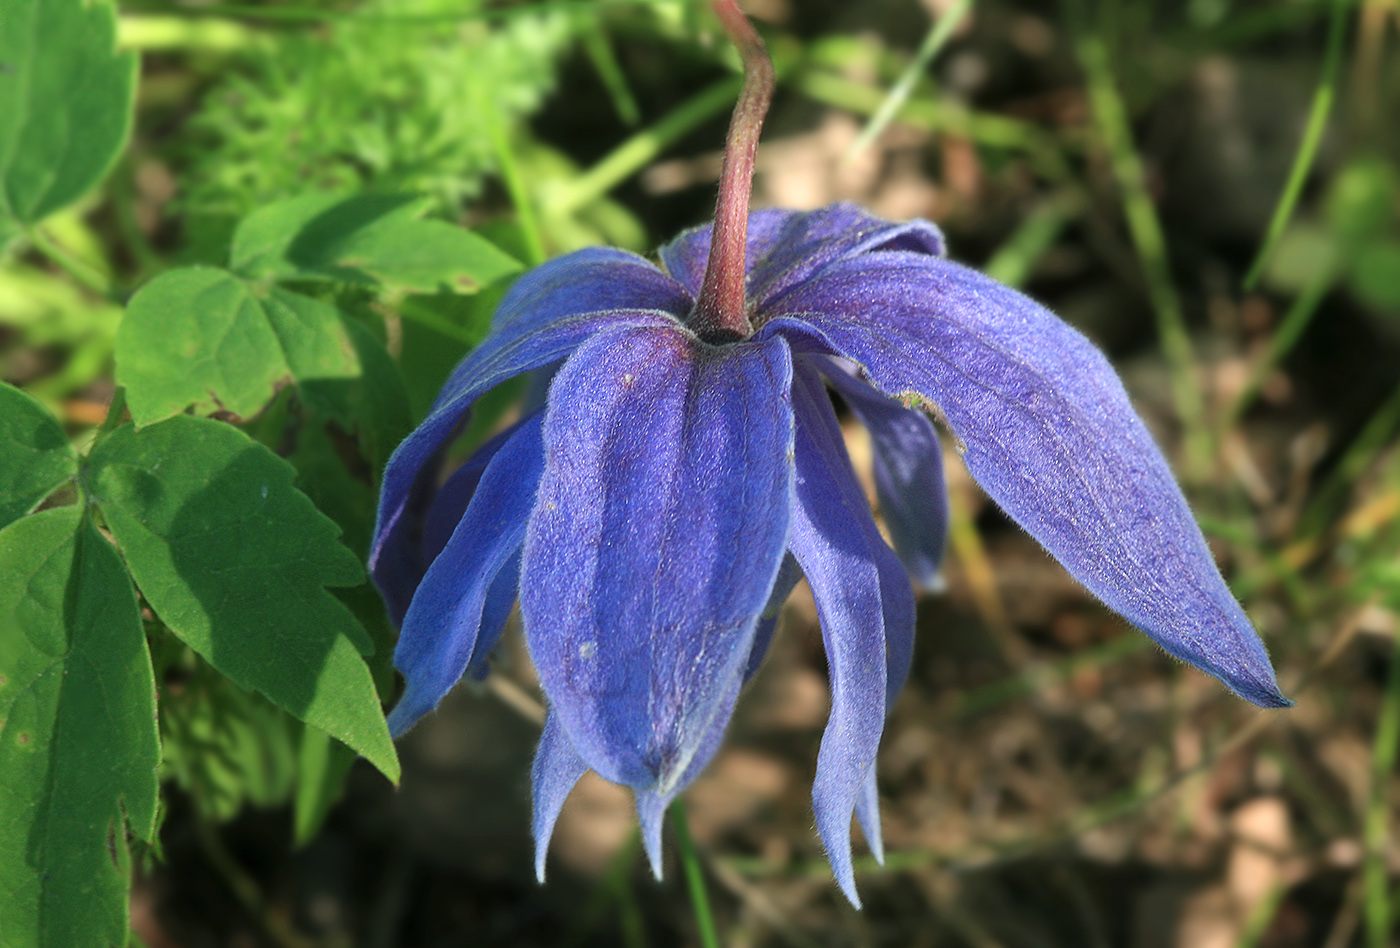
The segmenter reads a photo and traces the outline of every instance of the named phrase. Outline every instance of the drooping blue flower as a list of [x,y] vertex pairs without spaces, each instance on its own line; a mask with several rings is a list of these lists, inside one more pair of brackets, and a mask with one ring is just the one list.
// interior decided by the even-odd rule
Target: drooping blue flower
[[[910,667],[914,612],[911,583],[934,579],[945,538],[942,457],[930,412],[956,437],[965,466],[988,494],[1093,593],[1175,656],[1215,676],[1238,695],[1265,707],[1286,706],[1262,644],[1223,580],[1171,472],[1103,355],[1080,333],[1025,296],[945,258],[940,231],[927,222],[887,223],[845,204],[806,213],[769,210],[750,215],[746,259],[747,334],[698,329],[694,314],[709,251],[710,227],[690,231],[660,250],[660,267],[623,250],[589,249],[557,259],[521,277],[499,308],[489,337],[457,367],[427,419],[398,449],[387,467],[370,567],[402,632],[395,658],[408,686],[389,720],[399,735],[433,707],[463,674],[481,674],[518,594],[526,640],[548,702],[548,719],[533,771],[538,869],[563,800],[586,769],[633,789],[648,851],[657,867],[664,808],[715,753],[741,687],[763,659],[781,603],[803,575],[815,596],[830,669],[832,701],[813,788],[817,826],[840,886],[855,901],[849,834],[854,812],[873,851],[880,848],[873,764],[887,708]],[[438,486],[441,457],[478,397],[513,376],[541,368],[554,372],[541,402]],[[844,447],[827,388],[835,389],[872,433],[878,500],[895,549],[882,540]]]

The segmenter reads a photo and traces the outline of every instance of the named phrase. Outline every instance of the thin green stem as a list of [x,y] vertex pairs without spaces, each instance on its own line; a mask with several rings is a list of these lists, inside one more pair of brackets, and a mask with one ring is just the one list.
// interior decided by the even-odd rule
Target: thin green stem
[[671,806],[672,821],[675,828],[684,873],[699,931],[702,948],[719,948],[720,944],[710,905],[699,855],[689,831],[683,802],[678,799]]
[[618,849],[610,861],[600,885],[596,886],[581,912],[575,913],[565,938],[559,944],[559,948],[572,948],[585,942],[598,928],[609,908],[616,904],[622,944],[627,948],[645,948],[645,932],[631,883],[631,874],[641,847],[639,833],[635,827],[628,838]]
[[117,386],[114,390],[108,409],[107,415],[99,427],[97,433],[99,437],[108,434],[123,422],[123,416],[126,410],[126,398],[124,386]]
[[1020,288],[1029,277],[1035,264],[1051,247],[1070,221],[1081,215],[1087,202],[1081,190],[1067,187],[1058,191],[1037,205],[1024,219],[1019,227],[998,249],[983,269],[987,276],[1013,287]]
[[1295,346],[1315,316],[1323,300],[1332,287],[1334,279],[1334,270],[1327,266],[1315,276],[1296,299],[1271,337],[1267,351],[1253,366],[1243,388],[1229,408],[1221,424],[1222,432],[1234,426],[1253,403],[1269,374]]
[[620,120],[629,127],[635,126],[640,120],[640,109],[605,31],[596,13],[583,11],[575,19],[575,28],[585,51],[608,92]]
[[1384,446],[1400,426],[1400,385],[1397,385],[1384,402],[1372,413],[1364,428],[1350,444],[1331,472],[1313,492],[1313,497],[1300,519],[1297,535],[1304,538],[1319,535],[1333,524],[1348,493],[1376,460]]
[[117,173],[109,176],[109,189],[117,223],[123,240],[136,260],[139,270],[132,281],[134,286],[142,284],[147,277],[162,270],[166,265],[143,230],[137,217],[135,177],[135,163],[129,150],[121,159]]
[[119,304],[124,304],[125,300],[109,278],[96,267],[72,253],[51,239],[38,227],[32,227],[27,231],[26,236],[34,248],[86,289]]
[[1104,39],[1086,26],[1079,0],[1069,3],[1074,24],[1076,51],[1087,76],[1092,113],[1110,157],[1113,173],[1120,190],[1128,228],[1143,270],[1159,336],[1168,363],[1174,399],[1184,430],[1186,446],[1186,472],[1193,481],[1203,477],[1213,455],[1212,434],[1205,421],[1205,402],[1181,305],[1172,278],[1164,233],[1147,187],[1145,171],[1134,144],[1126,109],[1116,87]]
[[1253,289],[1260,277],[1295,208],[1321,142],[1334,99],[1337,80],[1340,73],[1345,34],[1346,14],[1351,5],[1350,0],[1333,0],[1322,76],[1314,95],[1306,127],[1286,183],[1266,231],[1265,239],[1243,281],[1245,291]]
[[484,118],[488,138],[495,154],[502,179],[515,211],[520,230],[525,243],[530,266],[538,266],[548,258],[542,234],[530,194],[521,173],[499,112],[489,100],[482,89],[478,87],[476,93],[478,111]]
[[566,187],[551,195],[548,208],[551,213],[562,215],[575,211],[597,200],[657,158],[664,149],[706,121],[724,112],[731,104],[742,86],[741,78],[733,77],[718,82],[687,100],[656,123],[638,132],[584,173],[573,179]]
[[859,136],[846,151],[845,158],[849,160],[866,149],[890,122],[909,97],[919,79],[926,71],[930,63],[946,43],[971,6],[973,0],[956,0],[955,5],[936,20],[928,32],[914,59],[889,92],[877,110],[870,118]]
[[188,16],[123,13],[118,22],[118,44],[121,48],[145,51],[172,50],[230,53],[241,51],[260,43],[269,42],[268,34],[253,27],[229,20],[216,18],[193,19]]
[[488,8],[472,8],[451,12],[431,14],[396,14],[290,7],[256,6],[241,4],[218,4],[170,9],[170,14],[191,18],[220,18],[296,24],[315,24],[344,21],[422,25],[433,25],[472,21],[494,21],[555,11],[596,11],[601,8],[646,6],[654,0],[538,0],[531,3],[512,6]]
[[1389,945],[1393,919],[1387,860],[1390,787],[1400,741],[1400,636],[1394,636],[1387,686],[1381,711],[1378,719],[1372,755],[1371,778],[1365,820],[1365,833],[1366,852],[1363,873],[1364,896],[1363,905],[1368,948],[1385,948]]
[[[926,101],[916,98],[902,104],[895,114],[900,122],[924,131],[952,133],[964,137],[977,144],[1025,153],[1029,158],[1035,171],[1051,181],[1066,181],[1072,177],[1057,140],[1042,129],[1028,122],[999,115],[977,112],[948,100]],[[859,114],[873,115],[885,100],[885,94],[877,88],[847,78],[829,69],[813,66],[798,70],[790,79],[790,85],[815,101]]]
[[1255,948],[1262,940],[1281,907],[1289,888],[1285,885],[1276,883],[1268,891],[1263,898],[1251,911],[1245,921],[1244,929],[1235,944],[1235,948]]

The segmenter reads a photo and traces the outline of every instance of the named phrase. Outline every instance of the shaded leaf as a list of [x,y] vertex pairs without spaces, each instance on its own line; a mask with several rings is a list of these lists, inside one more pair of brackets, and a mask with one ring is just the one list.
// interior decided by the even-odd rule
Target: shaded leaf
[[321,728],[359,752],[396,781],[398,764],[368,667],[360,654],[371,651],[370,637],[325,586],[356,586],[364,581],[357,557],[337,541],[339,529],[293,486],[293,467],[236,429],[214,421],[181,416],[141,429],[120,427],[93,449],[90,486],[145,598],[170,630],[237,685],[260,693],[301,720]]
[[1387,160],[1373,157],[1362,157],[1344,166],[1330,183],[1324,206],[1326,219],[1332,230],[1344,240],[1364,240],[1383,232],[1393,219],[1395,199],[1400,186],[1396,171]]
[[443,381],[472,347],[457,337],[428,326],[419,321],[405,318],[401,323],[400,361],[414,419],[419,420],[426,416],[437,396]]
[[74,506],[26,517],[0,533],[0,801],[0,890],[5,893],[0,922],[0,947],[23,948],[125,944],[127,929],[127,893],[130,874],[127,829],[146,841],[154,840],[160,751],[155,725],[155,686],[136,599],[119,555]]
[[309,195],[275,203],[246,217],[234,235],[229,268],[249,278],[295,280],[324,280],[429,293],[444,291],[469,292],[523,269],[520,263],[486,240],[465,229],[440,221],[420,219],[431,202],[406,195],[357,195],[353,196]]
[[160,721],[163,741],[163,777],[173,780],[189,794],[191,802],[203,818],[222,823],[235,817],[246,804],[265,807],[279,805],[289,800],[296,777],[296,733],[303,726],[259,694],[239,687],[192,654],[193,667],[179,689],[162,692]]
[[328,382],[305,382],[302,390],[309,402],[317,405],[348,429],[355,430],[377,474],[392,452],[414,426],[407,387],[399,365],[370,330],[351,319],[345,319],[344,324],[358,360],[361,373],[347,384],[333,385]]
[[1352,289],[1361,300],[1381,311],[1400,317],[1400,239],[1379,239],[1362,246],[1353,256],[1350,280]]
[[33,224],[82,196],[107,172],[123,147],[131,128],[138,58],[131,51],[115,53],[115,10],[109,3],[78,0],[10,0],[0,14],[0,59],[7,67],[0,75],[0,220],[7,216]]
[[345,779],[355,759],[355,753],[320,730],[308,726],[303,728],[298,753],[298,773],[294,803],[294,841],[297,846],[306,845],[318,834],[331,808],[339,796]]
[[0,529],[29,512],[57,487],[77,473],[77,457],[57,420],[39,403],[18,389],[0,382]]

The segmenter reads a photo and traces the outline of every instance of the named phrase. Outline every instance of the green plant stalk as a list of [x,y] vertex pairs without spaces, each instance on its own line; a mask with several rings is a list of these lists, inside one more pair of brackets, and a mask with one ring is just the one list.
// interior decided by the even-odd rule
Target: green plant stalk
[[1125,107],[1115,85],[1106,48],[1101,38],[1083,26],[1081,14],[1076,19],[1076,51],[1087,76],[1091,108],[1102,139],[1109,152],[1113,174],[1120,189],[1129,231],[1142,265],[1162,347],[1167,360],[1175,404],[1184,429],[1187,479],[1199,481],[1205,474],[1213,454],[1213,437],[1205,419],[1205,404],[1196,369],[1193,350],[1178,297],[1172,279],[1163,230],[1148,191],[1143,167],[1134,145]]
[[552,195],[549,204],[551,213],[563,215],[583,208],[605,195],[615,187],[656,159],[664,149],[704,122],[730,109],[742,86],[739,76],[719,81],[683,103],[659,121],[635,134],[587,171]]
[[1064,188],[1037,205],[1024,219],[1020,226],[999,248],[983,268],[986,275],[1009,286],[1020,289],[1029,277],[1036,263],[1050,248],[1068,223],[1082,213],[1086,203],[1083,194],[1076,189]]
[[585,51],[608,92],[620,120],[629,127],[635,126],[640,120],[640,109],[601,23],[595,14],[585,12],[575,18],[575,26]]
[[630,876],[640,850],[640,832],[635,828],[612,856],[600,884],[594,888],[581,912],[575,914],[564,938],[559,944],[559,948],[575,948],[586,941],[595,932],[611,905],[617,904],[622,941],[625,948],[642,948],[645,944],[644,932],[630,883]]
[[[943,100],[926,102],[916,98],[902,104],[897,113],[898,121],[920,130],[950,132],[982,146],[1023,152],[1029,156],[1037,172],[1052,181],[1067,181],[1072,176],[1055,139],[1043,130],[1027,122],[1003,116],[975,112],[955,103]],[[791,77],[790,84],[805,95],[815,101],[863,115],[874,115],[886,97],[879,89],[844,77],[825,69],[812,67],[799,70]]]
[[496,21],[548,12],[563,11],[597,12],[600,8],[623,8],[649,5],[655,0],[538,0],[530,3],[486,9],[471,9],[448,13],[428,14],[389,14],[352,12],[302,7],[255,6],[243,4],[218,4],[186,8],[178,15],[187,18],[216,18],[298,24],[316,24],[334,22],[388,23],[429,26],[474,21]]
[[1346,494],[1371,465],[1384,445],[1400,425],[1400,385],[1388,397],[1373,413],[1360,433],[1351,443],[1331,473],[1313,493],[1313,497],[1299,521],[1298,536],[1306,538],[1322,533],[1335,522],[1338,510]]
[[1274,919],[1277,915],[1288,889],[1286,885],[1275,883],[1249,914],[1239,939],[1234,948],[1255,948],[1259,945]]
[[548,258],[542,234],[529,191],[521,174],[520,169],[499,112],[487,101],[487,97],[481,89],[477,89],[477,107],[484,117],[487,134],[496,157],[501,176],[513,206],[529,258],[528,262],[531,267],[538,266]]
[[202,52],[236,52],[267,41],[267,37],[257,30],[236,22],[218,19],[196,19],[183,15],[164,15],[123,13],[118,22],[118,44],[120,48],[147,51],[174,50],[198,50]]
[[1322,75],[1314,94],[1306,127],[1283,191],[1266,230],[1265,238],[1243,281],[1243,289],[1249,291],[1255,287],[1295,208],[1320,145],[1335,96],[1336,84],[1340,72],[1345,33],[1346,14],[1350,4],[1349,0],[1333,0]]
[[26,232],[26,237],[35,249],[84,288],[115,303],[124,304],[126,299],[117,289],[111,280],[96,267],[80,258],[50,239],[39,227],[31,227]]
[[886,127],[910,95],[919,79],[924,73],[930,63],[946,43],[971,6],[971,0],[956,0],[954,6],[939,17],[929,30],[915,57],[869,120],[859,136],[847,150],[844,158],[848,160],[868,148],[870,144]]
[[[1334,0],[1305,0],[1297,3],[1267,5],[1256,9],[1238,9],[1220,23],[1206,30],[1190,27],[1174,31],[1165,40],[1170,45],[1222,54],[1230,47],[1236,47],[1255,42],[1278,33],[1311,26],[1312,21],[1320,17]],[[1354,4],[1358,0],[1347,0]]]
[[1221,425],[1221,430],[1227,430],[1235,425],[1252,404],[1269,374],[1294,347],[1308,327],[1334,282],[1335,271],[1329,267],[1321,271],[1294,301],[1270,339],[1268,349],[1252,368],[1244,386],[1227,411]]
[[135,259],[139,269],[133,283],[139,286],[147,277],[164,269],[165,263],[141,228],[136,214],[135,174],[134,163],[130,150],[120,160],[117,172],[109,178],[109,187],[116,220],[123,240]]
[[1393,637],[1391,660],[1383,704],[1378,720],[1372,756],[1371,776],[1365,820],[1365,861],[1363,870],[1364,888],[1363,911],[1366,927],[1368,948],[1385,948],[1389,945],[1393,918],[1386,855],[1389,839],[1388,829],[1389,787],[1396,763],[1397,747],[1400,742],[1400,634]]
[[678,799],[671,805],[671,813],[679,847],[681,860],[699,932],[702,948],[719,948],[720,944],[707,893],[699,855],[689,831],[683,802]]

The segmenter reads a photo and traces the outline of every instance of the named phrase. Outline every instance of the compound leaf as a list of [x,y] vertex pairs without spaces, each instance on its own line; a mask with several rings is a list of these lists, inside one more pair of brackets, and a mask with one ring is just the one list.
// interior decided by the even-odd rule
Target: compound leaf
[[7,948],[62,948],[79,945],[124,945],[127,933],[127,895],[130,873],[127,830],[150,843],[155,833],[160,751],[155,719],[155,684],[135,596],[121,558],[76,507],[65,507],[26,517],[0,532],[0,802],[0,891],[6,892],[0,919],[0,946]]
[[77,473],[77,457],[58,422],[41,404],[18,389],[0,382],[0,529],[28,512],[56,488]]
[[8,216],[26,224],[36,222],[80,197],[104,175],[116,159],[131,131],[137,61],[134,52],[115,53],[116,14],[111,3],[80,0],[9,0],[2,6],[0,37],[0,165],[0,220]]
[[96,445],[90,456],[89,484],[146,600],[171,631],[237,685],[258,692],[293,715],[341,740],[396,781],[399,769],[371,675],[362,655],[372,649],[370,638],[351,614],[325,587],[354,586],[363,582],[363,571],[355,555],[337,541],[338,528],[293,486],[294,468],[235,428],[212,420],[178,416],[142,429],[120,427]]

